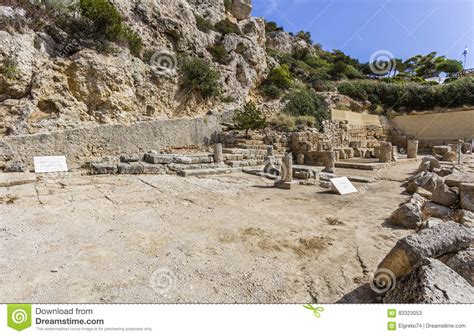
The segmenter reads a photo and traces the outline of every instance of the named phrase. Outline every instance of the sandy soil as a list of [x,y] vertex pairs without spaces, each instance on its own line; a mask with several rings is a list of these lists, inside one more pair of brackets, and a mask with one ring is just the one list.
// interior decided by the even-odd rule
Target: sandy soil
[[416,167],[416,162],[392,167],[379,173],[339,169],[338,174],[359,175],[378,175],[381,179],[372,184],[354,184],[363,192],[345,196],[331,194],[318,186],[297,186],[290,191],[271,189],[271,182],[259,177],[245,174],[200,178],[184,178],[172,176],[51,176],[37,183],[0,189],[0,196],[8,196],[10,201],[0,204],[0,302],[63,303],[156,303],[161,302],[198,303],[273,303],[336,302],[349,293],[344,300],[349,300],[367,281],[379,262],[399,239],[411,232],[383,226],[383,222],[406,197],[400,184]]

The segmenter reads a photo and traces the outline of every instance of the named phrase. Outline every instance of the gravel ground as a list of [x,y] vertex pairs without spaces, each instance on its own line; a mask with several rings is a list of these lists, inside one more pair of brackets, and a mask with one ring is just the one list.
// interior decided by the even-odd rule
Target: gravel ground
[[0,302],[66,303],[271,303],[336,302],[349,293],[358,293],[380,261],[399,239],[411,232],[381,225],[407,196],[399,184],[417,167],[416,162],[395,166],[381,172],[363,172],[347,169],[338,171],[350,175],[376,175],[381,179],[372,184],[354,184],[363,192],[344,196],[334,195],[317,186],[297,186],[289,191],[271,188],[271,182],[256,176],[241,174],[201,178],[184,178],[173,176],[82,176],[76,174],[50,176],[35,183],[0,189],[0,250]]

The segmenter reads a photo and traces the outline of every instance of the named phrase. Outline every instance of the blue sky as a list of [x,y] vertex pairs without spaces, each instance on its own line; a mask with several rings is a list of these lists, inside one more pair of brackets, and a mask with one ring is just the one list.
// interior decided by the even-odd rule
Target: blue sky
[[462,53],[466,46],[469,50],[467,68],[474,68],[474,0],[253,0],[253,15],[264,17],[270,21],[275,21],[287,31],[311,31],[314,42],[321,43],[325,50],[339,49],[363,62],[368,61],[372,54],[380,50],[387,50],[396,57],[404,59],[419,54],[424,54],[435,51],[450,58],[463,60]]

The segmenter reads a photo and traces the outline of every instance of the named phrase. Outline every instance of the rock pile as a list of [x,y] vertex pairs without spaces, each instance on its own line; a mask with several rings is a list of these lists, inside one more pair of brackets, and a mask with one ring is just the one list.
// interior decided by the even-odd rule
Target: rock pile
[[[376,291],[383,295],[384,303],[474,303],[474,251],[473,247],[474,237],[474,184],[461,182],[455,186],[449,186],[438,173],[449,170],[450,176],[455,169],[443,167],[436,157],[430,156],[423,159],[416,175],[410,178],[406,185],[406,191],[413,194],[410,200],[398,208],[388,220],[391,224],[418,231],[400,240],[379,265],[374,277],[374,287],[377,283],[377,274],[390,274],[390,286],[383,291]],[[434,155],[444,155],[450,151],[444,147],[434,149]]]
[[397,284],[389,289],[385,294],[384,302],[389,303],[474,303],[474,290],[472,286],[474,258],[472,246],[474,236],[472,228],[452,221],[447,221],[422,230],[399,240],[395,246],[378,266],[378,270],[388,271],[392,277],[391,281]]
[[474,188],[472,183],[460,183],[458,187],[449,186],[445,181],[445,177],[454,173],[454,167],[449,168],[443,167],[439,161],[433,156],[427,156],[422,161],[417,173],[409,179],[406,184],[406,192],[412,194],[412,198],[407,202],[394,211],[388,220],[390,224],[405,228],[418,230],[426,227],[429,220],[433,218],[437,218],[443,220],[454,218],[460,221],[465,217],[471,217],[465,213],[473,211],[474,207]]

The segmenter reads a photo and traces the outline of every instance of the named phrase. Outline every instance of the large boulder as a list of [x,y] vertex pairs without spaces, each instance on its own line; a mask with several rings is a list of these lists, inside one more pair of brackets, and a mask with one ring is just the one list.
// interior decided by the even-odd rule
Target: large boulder
[[444,179],[446,184],[450,187],[459,187],[461,183],[462,184],[474,184],[474,174],[473,174],[469,172],[456,172],[451,175],[448,176]]
[[474,183],[464,183],[460,184],[460,193],[461,207],[466,210],[470,211],[474,211]]
[[467,210],[459,209],[455,211],[455,217],[459,223],[463,224],[467,226],[474,227],[474,212],[469,211]]
[[[425,171],[427,170],[431,172],[435,169],[437,168],[441,168],[441,164],[440,164],[439,160],[432,156],[427,156],[423,158],[421,163],[418,169],[418,172]],[[428,162],[429,164],[429,165],[427,164]]]
[[[423,207],[428,201],[428,199],[423,196],[422,195],[418,193],[414,193],[412,196],[411,200],[410,198],[410,203],[413,203],[418,205],[421,207]],[[424,190],[423,188],[422,190]]]
[[469,248],[464,250],[463,250],[456,253],[443,256],[439,258],[442,262],[455,271],[465,279],[474,287],[474,248]]
[[432,217],[431,217],[424,221],[424,222],[421,228],[422,229],[432,228],[437,225],[444,224],[445,221],[444,220]]
[[439,169],[434,169],[433,172],[442,177],[445,177],[450,175],[453,174],[454,170],[454,167],[449,168],[447,167],[443,167]]
[[425,257],[434,258],[450,253],[454,253],[469,247],[473,240],[473,230],[461,224],[450,221],[423,230],[399,240],[395,246],[378,266],[379,269],[387,269],[391,270],[397,279],[410,272],[415,264]]
[[453,205],[458,202],[459,198],[457,189],[453,189],[449,188],[444,182],[442,183],[437,183],[436,187],[432,194],[431,200],[436,203],[442,205],[449,207]]
[[423,208],[423,213],[424,217],[433,217],[443,219],[447,218],[452,214],[453,210],[451,208],[429,201],[431,202],[427,202]]
[[230,11],[234,16],[236,19],[241,20],[248,19],[250,17],[252,10],[252,4],[251,0],[230,0],[231,4]]
[[426,199],[431,200],[432,196],[432,192],[430,192],[427,190],[421,187],[418,187],[416,190],[416,194],[417,194]]
[[271,32],[268,34],[268,38],[267,43],[268,47],[284,53],[290,53],[293,51],[294,47],[294,40],[292,36],[285,32],[281,31],[274,31],[276,32]]
[[413,193],[420,187],[432,193],[434,190],[438,182],[442,182],[442,178],[440,178],[437,174],[429,172],[421,172],[411,177],[407,182],[406,189],[406,193]]
[[413,271],[402,278],[398,281],[393,289],[388,292],[384,299],[384,303],[399,304],[409,304],[413,303],[418,304],[438,304],[442,303],[446,304],[461,303],[474,303],[474,289],[466,280],[453,270],[438,260],[429,258],[424,258],[414,267]]
[[424,162],[422,162],[419,166],[417,170],[417,173],[426,172],[430,171],[431,166],[430,163],[431,162],[426,161]]
[[402,205],[396,210],[392,214],[389,219],[389,222],[394,225],[400,226],[407,229],[417,229],[423,224],[422,217],[422,213],[421,206],[417,203],[413,202],[409,202]]

